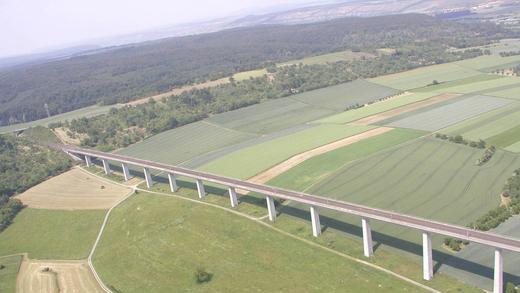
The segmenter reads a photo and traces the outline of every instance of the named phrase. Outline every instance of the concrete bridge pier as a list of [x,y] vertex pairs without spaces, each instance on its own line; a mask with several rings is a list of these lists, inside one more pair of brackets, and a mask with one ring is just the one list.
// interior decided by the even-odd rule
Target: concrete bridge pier
[[178,190],[178,186],[176,181],[176,177],[174,173],[168,173],[168,176],[170,188],[171,192],[176,192]]
[[235,188],[233,187],[228,187],[228,191],[230,199],[231,207],[235,208],[236,207],[238,206],[238,202]]
[[131,179],[130,171],[129,170],[128,165],[126,163],[122,163],[122,168],[125,182],[126,181],[127,181]]
[[86,165],[87,167],[91,167],[92,165],[91,157],[86,155],[85,154],[85,159]]
[[364,255],[365,257],[369,257],[374,254],[373,253],[373,246],[371,230],[370,223],[369,219],[365,218],[362,218],[362,227],[363,241]]
[[111,171],[110,166],[108,160],[104,159],[102,159],[103,166],[105,174],[107,175],[111,174]]
[[266,201],[268,210],[269,220],[273,222],[275,221],[276,217],[276,212],[274,200],[271,196],[266,196]]
[[199,179],[197,179],[196,182],[197,188],[199,199],[204,199],[204,198],[206,194],[204,186],[203,181]]
[[318,209],[316,207],[312,206],[311,205],[310,210],[312,226],[312,232],[314,237],[319,237],[317,236],[321,235],[321,227]]
[[431,280],[433,277],[433,268],[432,253],[431,234],[427,232],[423,232],[422,234],[423,246],[423,279],[426,280]]
[[493,293],[503,293],[503,254],[502,249],[496,248],[495,250],[494,277],[494,282]]
[[144,174],[146,182],[147,188],[151,188],[153,184],[153,182],[150,171],[148,168],[144,168]]

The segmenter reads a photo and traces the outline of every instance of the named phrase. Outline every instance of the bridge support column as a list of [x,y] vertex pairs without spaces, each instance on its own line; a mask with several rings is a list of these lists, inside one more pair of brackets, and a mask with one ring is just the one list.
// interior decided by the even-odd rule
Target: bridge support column
[[200,199],[204,199],[204,198],[206,194],[204,186],[203,181],[199,179],[197,179],[196,182],[198,193],[198,195]]
[[87,167],[91,167],[92,165],[91,157],[86,155],[85,154],[85,159],[86,165]]
[[501,249],[496,248],[494,258],[495,256],[494,271],[494,280],[493,293],[503,293],[503,254]]
[[102,159],[102,161],[104,169],[105,174],[109,175],[111,172],[110,166],[108,160],[104,159]]
[[373,246],[371,230],[369,219],[365,218],[362,218],[362,227],[363,241],[364,255],[365,257],[369,257],[374,254],[373,253]]
[[266,196],[266,201],[268,210],[269,220],[273,222],[275,221],[276,217],[276,212],[274,200],[271,196]]
[[122,167],[124,178],[125,182],[126,181],[130,180],[131,177],[129,169],[127,164],[126,163],[122,163]]
[[427,232],[423,232],[422,234],[423,246],[423,279],[426,280],[431,280],[433,277],[433,270],[432,251],[431,238],[431,234]]
[[233,187],[228,187],[228,191],[230,199],[231,207],[235,208],[236,207],[238,206],[238,202],[235,188]]
[[151,188],[153,184],[153,182],[150,171],[148,168],[144,168],[144,174],[146,182],[147,188]]
[[168,176],[170,188],[171,192],[176,192],[178,190],[178,186],[176,181],[175,174],[173,173],[168,173]]
[[314,237],[318,237],[321,233],[321,227],[318,209],[316,207],[312,206],[311,205],[310,210],[312,226],[312,232]]

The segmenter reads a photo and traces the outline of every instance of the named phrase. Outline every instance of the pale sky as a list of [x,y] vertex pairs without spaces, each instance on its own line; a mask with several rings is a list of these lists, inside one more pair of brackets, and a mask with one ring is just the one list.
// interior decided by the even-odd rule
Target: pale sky
[[104,37],[141,31],[169,25],[209,19],[259,11],[277,5],[305,3],[310,0],[221,0],[217,1],[199,0],[170,1],[166,0],[19,0],[0,0],[0,57],[29,54],[49,49],[76,45],[86,41]]

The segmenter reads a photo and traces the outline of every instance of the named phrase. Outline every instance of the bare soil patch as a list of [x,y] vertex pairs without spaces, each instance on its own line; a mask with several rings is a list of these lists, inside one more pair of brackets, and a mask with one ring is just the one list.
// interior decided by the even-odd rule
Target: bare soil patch
[[79,145],[82,139],[87,137],[86,133],[82,135],[78,134],[77,133],[75,138],[70,137],[67,133],[68,129],[69,128],[59,127],[59,128],[55,128],[53,131],[54,133],[62,143],[67,144]]
[[325,145],[319,147],[294,156],[283,162],[247,180],[250,182],[258,183],[262,184],[267,182],[273,178],[287,171],[297,165],[308,159],[354,143],[375,136],[385,133],[393,129],[389,127],[380,127],[362,133],[339,140],[329,144]]
[[89,209],[106,209],[111,207],[128,193],[131,189],[98,178],[79,168],[75,168],[69,171],[45,181],[21,194],[16,197],[31,208],[66,210]]
[[95,279],[86,261],[60,261],[52,262],[46,261],[24,260],[21,265],[19,274],[17,278],[17,293],[25,293],[40,292],[45,293],[72,292],[99,293],[104,292]]
[[184,86],[182,87],[173,89],[167,92],[151,96],[140,98],[136,100],[127,103],[125,104],[133,106],[149,102],[151,100],[159,101],[163,98],[173,95],[178,95],[186,91],[189,91],[195,89],[200,89],[212,87],[229,83],[229,78],[228,77],[215,80],[197,84]]
[[394,109],[381,113],[366,117],[356,121],[352,122],[352,124],[367,125],[373,124],[390,118],[401,114],[409,112],[431,105],[452,99],[461,95],[462,94],[447,93],[441,95],[435,96],[428,99],[410,104]]

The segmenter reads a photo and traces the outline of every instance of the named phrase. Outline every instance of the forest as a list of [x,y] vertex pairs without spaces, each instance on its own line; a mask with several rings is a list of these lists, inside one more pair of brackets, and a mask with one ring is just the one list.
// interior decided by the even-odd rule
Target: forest
[[343,61],[334,63],[307,65],[300,64],[289,66],[270,67],[271,75],[240,81],[231,79],[231,83],[211,88],[191,91],[168,97],[158,102],[153,102],[120,108],[112,108],[108,114],[89,118],[76,119],[69,122],[50,124],[50,128],[63,127],[69,128],[69,136],[82,138],[81,145],[108,151],[127,146],[154,134],[206,118],[211,115],[228,111],[269,100],[288,96],[294,94],[350,81],[360,78],[364,78],[411,69],[420,66],[452,61],[481,55],[482,51],[474,49],[447,53],[444,49],[432,46],[425,48],[417,48],[406,50],[399,50],[391,55],[383,55],[377,58],[360,59],[347,62]]
[[[452,48],[464,48],[486,44],[494,40],[510,37],[514,37],[518,34],[488,23],[463,24],[434,18],[426,15],[410,14],[367,18],[347,18],[308,24],[265,26],[234,29],[214,33],[174,38],[112,48],[102,53],[77,57],[43,64],[7,69],[0,72],[0,125],[35,120],[46,116],[44,105],[48,105],[51,115],[69,111],[97,103],[102,104],[112,104],[166,91],[179,86],[229,76],[236,72],[264,67],[268,63],[292,60],[307,56],[346,50],[373,52],[379,48],[399,48],[409,50],[424,50],[432,45],[434,50]],[[395,71],[399,65],[398,59],[393,59],[384,65]],[[430,60],[436,64],[445,61],[440,55],[438,60]]]

